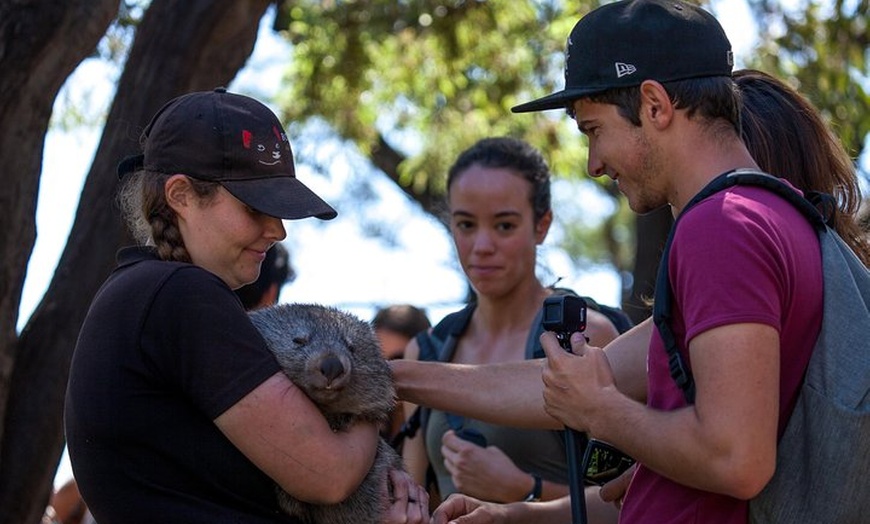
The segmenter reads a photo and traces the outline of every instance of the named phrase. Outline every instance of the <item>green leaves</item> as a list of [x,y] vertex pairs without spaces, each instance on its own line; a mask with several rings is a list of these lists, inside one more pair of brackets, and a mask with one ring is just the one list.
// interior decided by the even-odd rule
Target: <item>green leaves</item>
[[[354,2],[322,2],[296,1],[281,20],[288,39],[294,43],[285,107],[287,120],[300,123],[316,116],[325,119],[343,136],[352,140],[365,154],[382,136],[407,157],[393,176],[403,187],[419,187],[440,192],[447,168],[459,152],[486,135],[510,135],[524,137],[550,154],[554,169],[560,175],[579,174],[580,148],[570,122],[562,114],[512,115],[511,106],[560,87],[552,79],[560,79],[565,39],[577,16],[547,2],[508,0],[474,1],[426,1],[362,0]],[[570,133],[570,147],[561,147]],[[400,134],[403,140],[390,140]]]
[[870,131],[870,65],[868,61],[868,13],[870,9],[870,0],[849,1],[841,0],[822,1],[816,0],[803,2],[800,9],[786,9],[778,2],[751,0],[751,4],[766,30],[757,53],[751,62],[752,66],[789,80],[820,109],[849,152],[856,158],[862,151],[865,139]]

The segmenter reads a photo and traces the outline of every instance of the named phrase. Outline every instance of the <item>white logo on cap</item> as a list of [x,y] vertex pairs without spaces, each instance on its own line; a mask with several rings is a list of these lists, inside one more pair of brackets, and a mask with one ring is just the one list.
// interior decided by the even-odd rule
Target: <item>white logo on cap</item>
[[617,76],[619,78],[636,72],[636,67],[630,64],[623,63],[619,62],[616,62],[615,65]]

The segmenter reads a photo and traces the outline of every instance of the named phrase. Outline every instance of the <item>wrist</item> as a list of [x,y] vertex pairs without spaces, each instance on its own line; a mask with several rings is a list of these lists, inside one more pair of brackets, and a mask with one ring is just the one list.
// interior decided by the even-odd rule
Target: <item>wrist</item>
[[545,521],[540,518],[544,516],[537,510],[541,508],[541,504],[520,501],[507,504],[503,506],[502,518],[495,520],[500,524],[534,524]]
[[532,473],[531,476],[532,480],[532,484],[530,490],[526,494],[522,500],[528,502],[539,502],[541,499],[543,483],[541,478],[539,475]]

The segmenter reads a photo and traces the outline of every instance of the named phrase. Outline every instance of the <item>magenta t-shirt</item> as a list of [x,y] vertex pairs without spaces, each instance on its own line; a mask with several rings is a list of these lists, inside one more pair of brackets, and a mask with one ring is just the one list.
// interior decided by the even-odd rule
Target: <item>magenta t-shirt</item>
[[[672,327],[677,343],[690,365],[685,349],[692,338],[712,328],[733,323],[760,323],[770,325],[779,331],[781,343],[781,368],[779,435],[791,413],[813,347],[820,329],[822,305],[822,276],[820,251],[817,235],[805,217],[788,202],[762,188],[742,186],[717,193],[688,210],[679,222],[669,257],[669,276],[674,294]],[[678,484],[640,465],[627,493],[620,517],[621,523],[747,523],[749,502],[723,495],[692,489]],[[648,406],[663,410],[674,410],[686,405],[683,394],[670,375],[666,351],[658,332],[654,330],[648,354]]]

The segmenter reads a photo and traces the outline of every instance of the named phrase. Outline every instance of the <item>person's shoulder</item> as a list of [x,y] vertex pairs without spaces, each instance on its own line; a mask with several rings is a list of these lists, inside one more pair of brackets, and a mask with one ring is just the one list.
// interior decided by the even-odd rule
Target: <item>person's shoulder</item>
[[620,335],[620,330],[613,321],[613,320],[603,313],[593,309],[587,310],[587,325],[586,332],[590,339],[590,343],[602,347]]
[[461,309],[447,314],[432,328],[431,333],[439,337],[443,338],[451,334],[455,335],[464,330],[467,325],[476,306],[476,303],[470,303]]
[[718,233],[734,229],[743,230],[752,225],[768,229],[777,229],[801,222],[807,222],[797,208],[782,196],[761,187],[753,186],[735,186],[717,192],[688,209],[679,217],[678,233],[695,232],[705,232],[714,238]]
[[188,309],[192,307],[213,307],[219,304],[223,306],[236,305],[241,308],[241,303],[239,299],[226,283],[213,273],[199,266],[192,264],[172,262],[156,262],[153,270],[157,272],[152,284],[154,291],[154,300],[163,307]]

